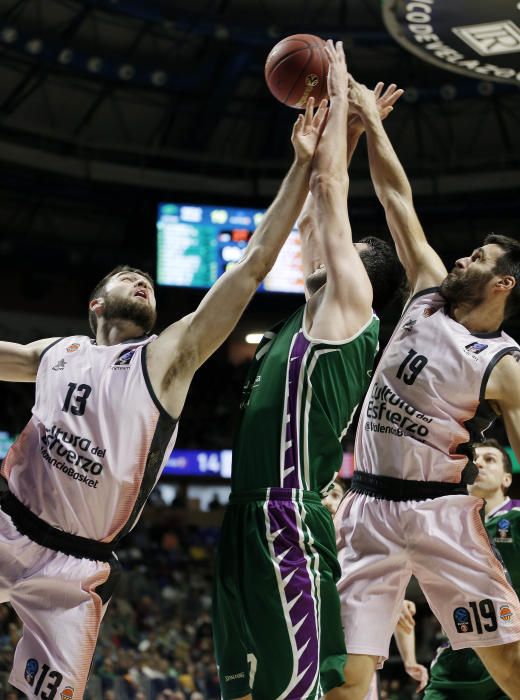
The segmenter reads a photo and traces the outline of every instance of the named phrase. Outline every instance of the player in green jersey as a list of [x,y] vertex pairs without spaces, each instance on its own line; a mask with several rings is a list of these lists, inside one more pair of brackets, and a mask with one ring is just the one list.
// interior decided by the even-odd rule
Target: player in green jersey
[[[514,501],[506,496],[512,481],[512,466],[510,456],[496,440],[490,439],[474,445],[475,463],[480,470],[476,482],[468,488],[471,495],[485,499],[485,525],[492,542],[501,555],[510,574],[513,586],[520,593],[520,501]],[[447,645],[439,649],[431,668],[431,678],[425,694],[425,700],[507,700],[508,696],[498,687],[477,655],[472,649],[453,650]],[[512,617],[511,611],[504,604],[498,612],[502,620],[506,621]],[[487,623],[482,619],[481,624]]]
[[337,687],[344,683],[345,646],[336,584],[339,573],[332,520],[320,499],[338,472],[342,459],[341,439],[368,384],[377,347],[379,322],[372,312],[372,287],[365,265],[381,280],[386,277],[391,287],[381,292],[388,299],[395,288],[395,277],[386,273],[396,270],[392,249],[381,242],[369,242],[359,253],[353,242],[347,215],[348,177],[346,171],[347,75],[342,45],[329,43],[329,115],[314,157],[310,186],[319,224],[317,232],[321,261],[306,279],[306,304],[283,323],[265,335],[258,348],[243,393],[240,418],[233,450],[232,491],[222,530],[216,566],[213,606],[215,646],[223,700],[299,700],[337,697]]

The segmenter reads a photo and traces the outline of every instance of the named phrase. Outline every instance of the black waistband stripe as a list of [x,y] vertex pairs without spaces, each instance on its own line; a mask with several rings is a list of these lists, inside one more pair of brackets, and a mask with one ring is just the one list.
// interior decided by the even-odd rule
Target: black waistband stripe
[[467,495],[467,486],[463,483],[452,483],[428,481],[407,480],[355,471],[353,477],[350,491],[370,496],[378,499],[394,501],[421,501],[451,495]]
[[10,516],[17,530],[22,534],[41,546],[80,558],[85,558],[108,562],[114,558],[112,543],[105,543],[64,532],[53,527],[34,514],[9,491],[5,479],[0,478],[0,509]]

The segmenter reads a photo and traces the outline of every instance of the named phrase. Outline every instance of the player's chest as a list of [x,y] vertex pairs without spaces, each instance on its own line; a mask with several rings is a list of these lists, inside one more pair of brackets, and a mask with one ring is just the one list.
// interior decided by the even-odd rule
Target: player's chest
[[461,395],[470,387],[480,387],[480,383],[495,349],[492,341],[475,337],[460,325],[452,322],[441,309],[429,316],[418,313],[412,314],[402,322],[382,359],[380,370],[391,381],[411,391],[432,393],[452,399],[454,388]]

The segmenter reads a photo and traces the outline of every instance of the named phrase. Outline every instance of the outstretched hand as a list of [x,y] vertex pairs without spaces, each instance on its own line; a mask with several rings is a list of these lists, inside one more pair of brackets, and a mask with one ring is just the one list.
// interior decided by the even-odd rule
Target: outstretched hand
[[300,163],[310,162],[313,156],[324,126],[327,113],[327,100],[322,100],[314,113],[314,98],[310,97],[307,101],[305,113],[299,115],[294,125],[291,138],[296,158]]
[[330,99],[341,96],[347,97],[348,93],[349,76],[347,71],[345,53],[343,47],[343,42],[339,41],[335,43],[329,39],[324,48],[325,53],[328,59],[329,65],[327,80],[328,95]]
[[384,83],[379,81],[372,92],[363,85],[357,82],[350,76],[348,127],[362,129],[363,125],[362,119],[363,109],[371,108],[376,109],[381,120],[384,120],[392,111],[395,104],[404,93],[404,89],[398,89],[395,83],[390,84],[383,93]]

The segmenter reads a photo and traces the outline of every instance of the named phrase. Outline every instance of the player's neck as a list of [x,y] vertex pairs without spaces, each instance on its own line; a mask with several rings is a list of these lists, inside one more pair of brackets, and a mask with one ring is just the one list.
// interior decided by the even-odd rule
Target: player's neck
[[493,492],[485,497],[485,515],[487,516],[491,513],[498,507],[505,502],[507,498],[501,489],[497,490],[498,491]]
[[466,328],[473,333],[492,333],[499,330],[504,320],[504,308],[502,303],[498,303],[493,299],[484,301],[476,306],[471,306],[463,304],[455,305],[451,306],[449,312],[451,317]]
[[114,345],[119,344],[131,339],[143,337],[144,333],[143,329],[131,321],[124,319],[116,319],[108,323],[100,319],[97,330],[96,337],[96,345]]

